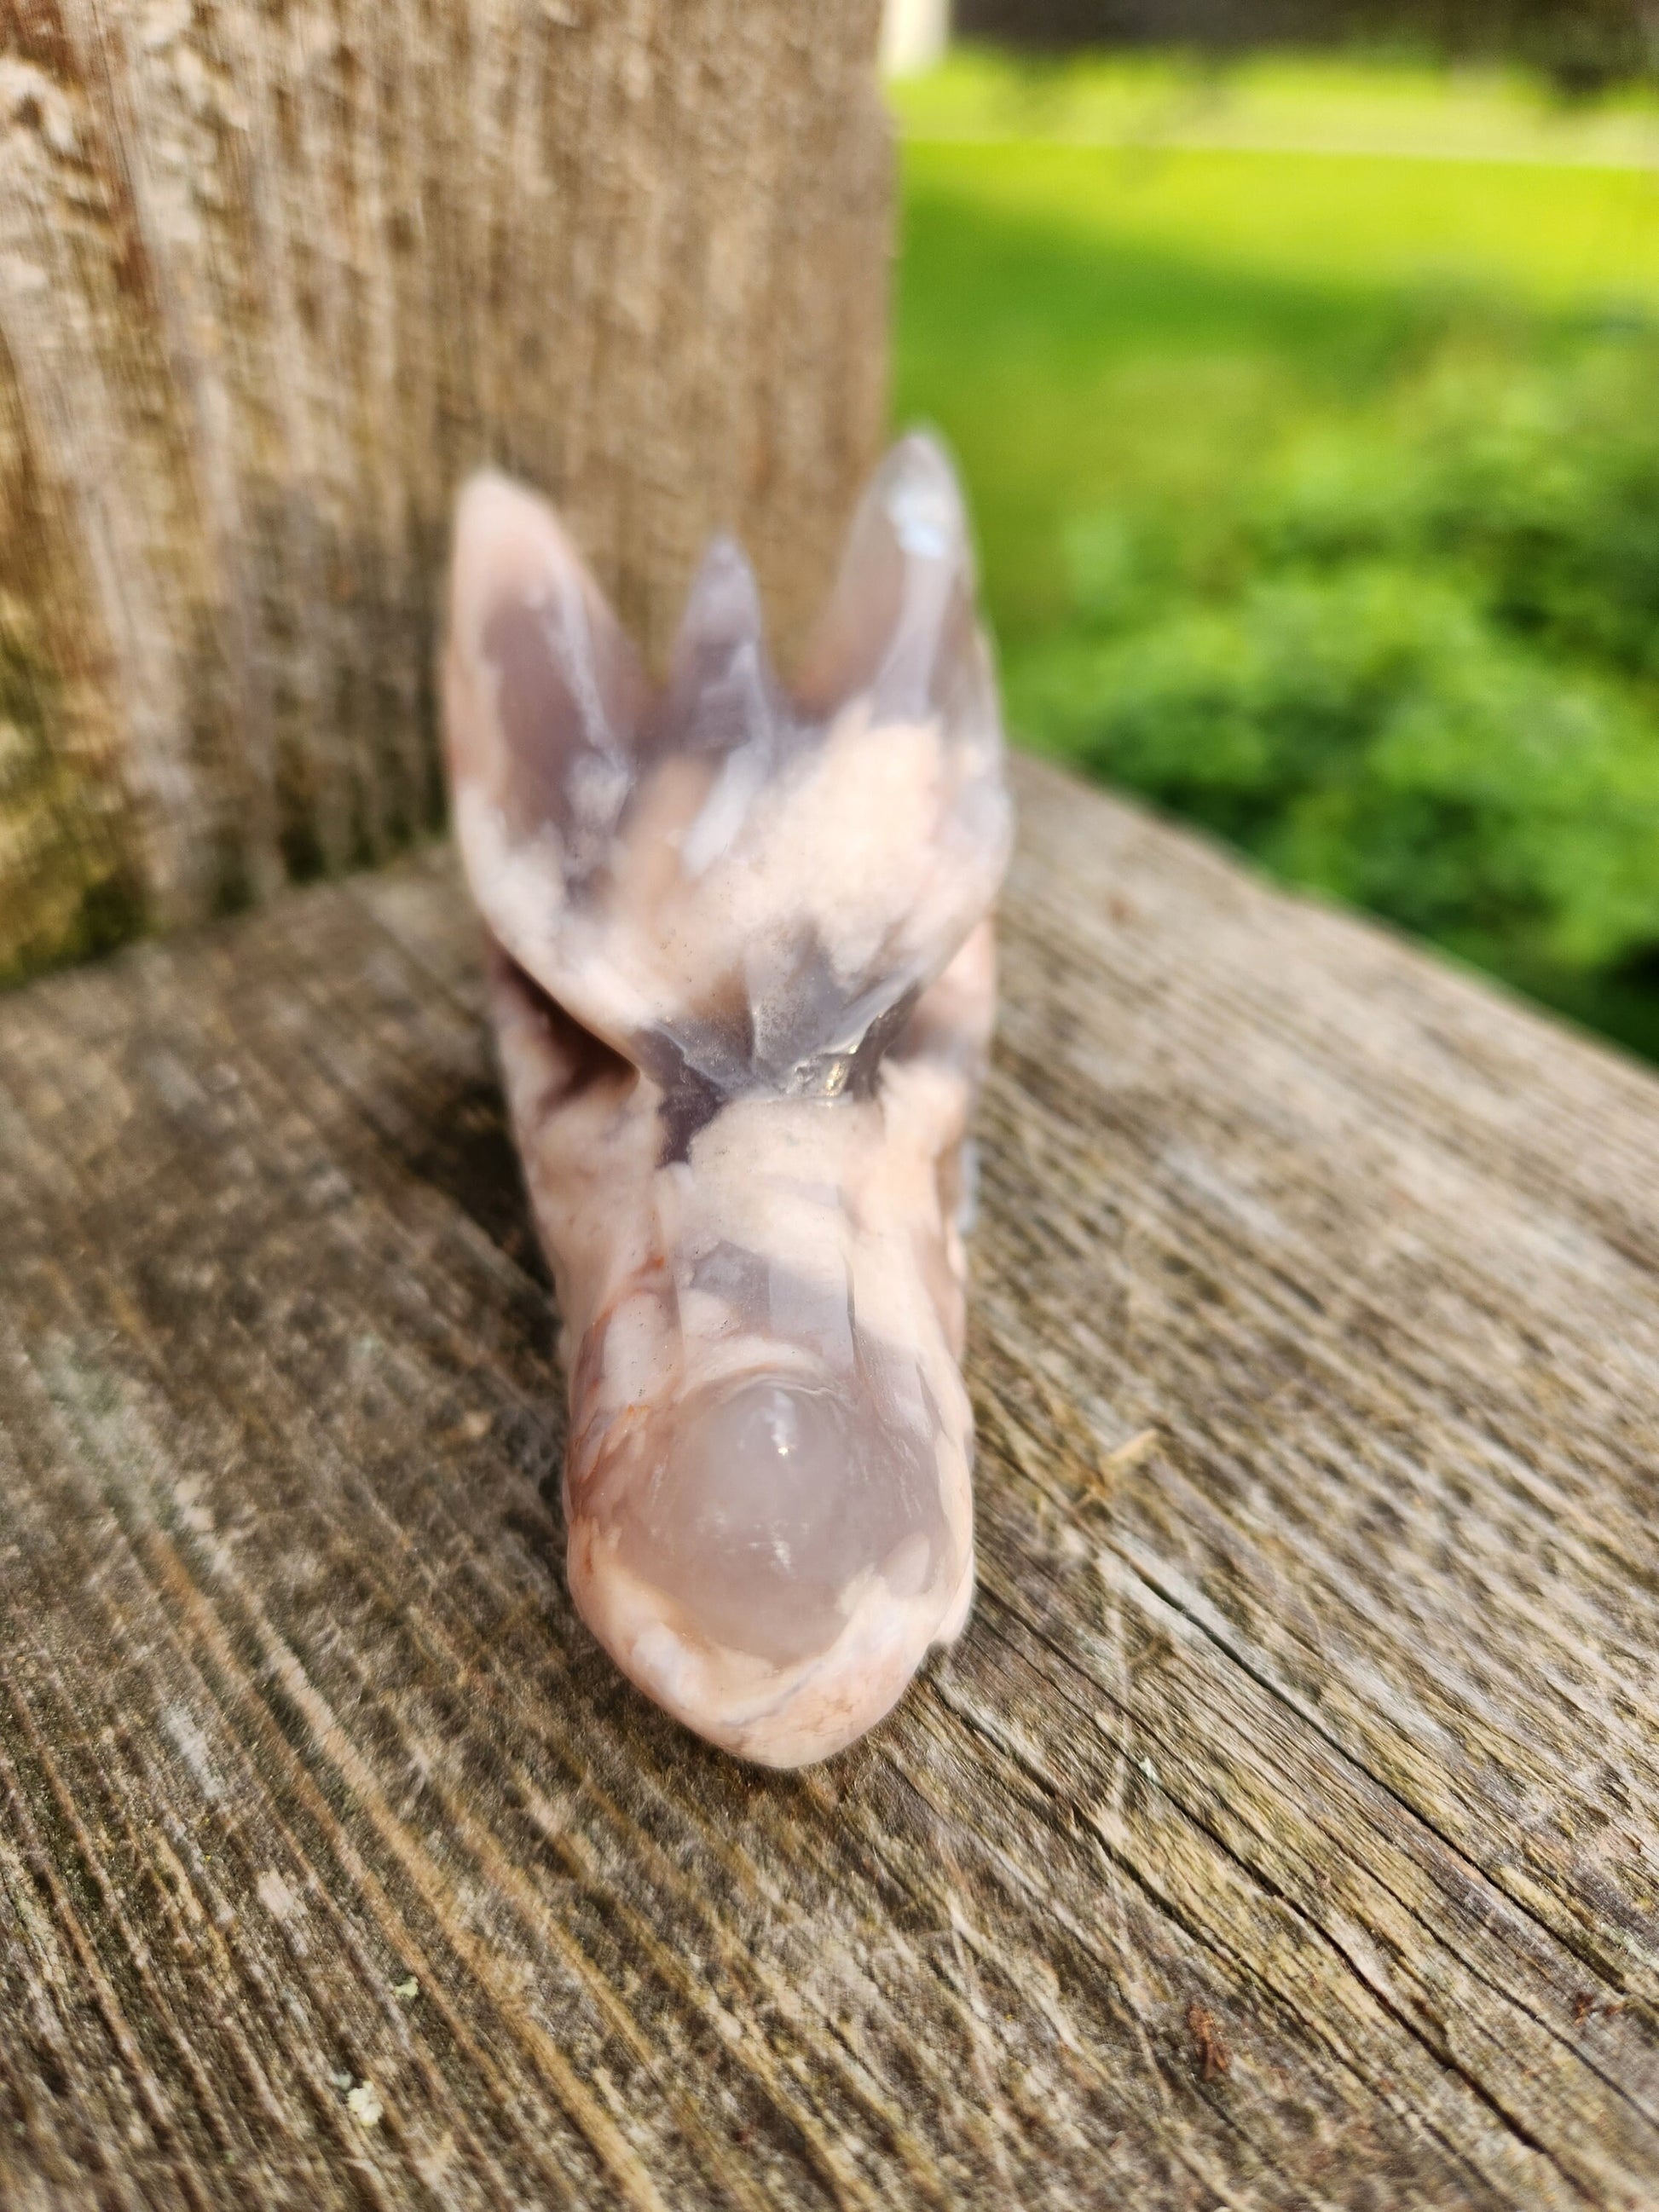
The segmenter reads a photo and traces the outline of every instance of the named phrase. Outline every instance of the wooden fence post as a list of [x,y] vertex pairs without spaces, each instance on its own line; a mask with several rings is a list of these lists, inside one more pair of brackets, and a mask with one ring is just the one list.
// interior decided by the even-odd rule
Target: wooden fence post
[[522,472],[562,501],[621,607],[659,651],[695,552],[712,526],[738,529],[754,552],[785,645],[814,594],[882,425],[890,161],[873,74],[878,0],[836,0],[805,11],[781,0],[302,0],[276,9],[245,0],[9,0],[0,10],[0,976],[258,897],[284,879],[379,858],[439,814],[430,694],[434,586],[456,479],[485,457]]

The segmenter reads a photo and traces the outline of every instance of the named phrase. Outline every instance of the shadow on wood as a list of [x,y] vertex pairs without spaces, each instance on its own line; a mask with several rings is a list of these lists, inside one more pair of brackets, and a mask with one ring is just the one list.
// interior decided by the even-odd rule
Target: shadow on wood
[[346,2205],[1650,2206],[1659,2194],[1659,1863],[1654,1458],[1659,1434],[1659,1083],[1358,923],[1275,896],[1181,836],[1025,763],[1024,845],[1008,901],[1003,1034],[988,1103],[975,1330],[982,1589],[969,1632],[871,1740],[829,1767],[786,1778],[742,1770],[686,1735],[622,1683],[572,1615],[562,1581],[554,1320],[502,1133],[465,902],[443,853],[51,983],[0,1003],[0,2198],[7,2206]]

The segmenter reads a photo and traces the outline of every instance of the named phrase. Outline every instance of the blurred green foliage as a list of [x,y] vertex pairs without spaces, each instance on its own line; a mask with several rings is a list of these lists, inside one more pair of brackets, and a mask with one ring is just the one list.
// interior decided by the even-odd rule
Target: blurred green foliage
[[1082,764],[1214,830],[1291,881],[1372,908],[1650,1051],[1659,1052],[1659,345],[1596,352],[1568,370],[1523,378],[1457,368],[1411,380],[1382,420],[1321,435],[1278,458],[1224,504],[1174,530],[1108,509],[1075,520],[1067,532],[1075,617],[1066,631],[1017,661],[1010,704],[1017,725]]
[[[1659,177],[1639,178],[1651,204],[1628,201],[1631,173],[1408,159],[1170,151],[1150,186],[1109,147],[938,144],[909,148],[908,237],[901,319],[901,400],[956,440],[975,493],[1013,726],[1024,737],[1216,831],[1287,880],[1368,908],[1659,1057]],[[1439,196],[1438,264],[1415,282],[1399,239]],[[1322,179],[1329,234],[1304,211],[1301,246],[1273,216]],[[1541,214],[1549,187],[1537,283],[1524,283],[1528,213]],[[1652,222],[1653,261],[1609,248],[1609,229],[1639,246]],[[1564,282],[1577,204],[1580,286]],[[1205,230],[1204,200],[1221,192],[1227,218]],[[1250,200],[1265,212],[1259,252],[1250,249]]]
[[1218,55],[1275,45],[1343,48],[1361,46],[1435,55],[1446,61],[1497,56],[1528,61],[1567,97],[1586,97],[1623,78],[1650,76],[1659,69],[1659,21],[1649,0],[954,0],[957,30],[975,38],[1009,41],[1027,48],[1060,50],[1113,41],[1121,45],[1196,47]]

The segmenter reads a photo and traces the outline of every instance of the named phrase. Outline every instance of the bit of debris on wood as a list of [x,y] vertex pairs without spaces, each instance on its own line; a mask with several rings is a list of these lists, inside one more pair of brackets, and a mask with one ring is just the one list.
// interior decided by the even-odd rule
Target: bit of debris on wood
[[404,2002],[412,2002],[419,1996],[420,1987],[417,1978],[412,1974],[394,1984],[393,1994]]
[[255,1886],[255,1895],[277,1921],[286,1921],[293,1912],[297,1900],[291,1888],[274,1869],[268,1869],[259,1875]]
[[1231,2062],[1231,2050],[1209,2010],[1195,2001],[1189,2005],[1185,2020],[1199,2059],[1203,2080],[1207,2081],[1229,2072]]
[[345,2100],[348,2109],[364,2128],[373,2128],[378,2125],[384,2114],[384,2106],[377,2090],[372,2081],[365,2079],[349,2091]]

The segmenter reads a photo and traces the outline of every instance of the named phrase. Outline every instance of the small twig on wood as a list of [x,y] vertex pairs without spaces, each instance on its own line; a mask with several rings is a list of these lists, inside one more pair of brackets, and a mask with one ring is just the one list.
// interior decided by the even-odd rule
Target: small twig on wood
[[1188,2007],[1185,2021],[1200,2064],[1202,2077],[1206,2081],[1229,2072],[1231,2062],[1231,2051],[1211,2013],[1195,2000]]
[[1150,1427],[1138,1432],[1100,1458],[1087,1476],[1085,1490],[1109,1497],[1118,1477],[1141,1464],[1158,1446],[1162,1441],[1158,1430]]
[[1127,1471],[1141,1463],[1161,1443],[1160,1432],[1152,1426],[1139,1432],[1108,1454],[1102,1462],[1102,1471],[1115,1474]]

